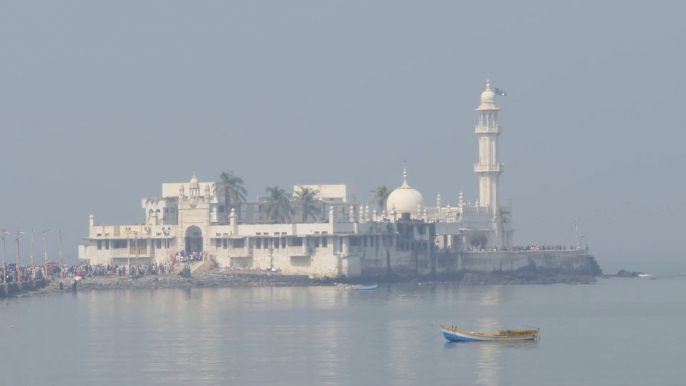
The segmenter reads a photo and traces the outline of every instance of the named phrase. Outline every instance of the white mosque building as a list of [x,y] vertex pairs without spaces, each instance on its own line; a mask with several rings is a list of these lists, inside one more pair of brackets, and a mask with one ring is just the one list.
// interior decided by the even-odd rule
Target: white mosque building
[[221,266],[250,269],[268,269],[290,274],[304,274],[315,277],[346,275],[350,277],[387,270],[392,266],[412,267],[419,271],[418,255],[463,250],[471,247],[472,236],[479,235],[486,238],[489,247],[507,247],[513,244],[512,208],[499,205],[498,179],[504,168],[498,159],[498,139],[502,128],[498,124],[499,109],[496,105],[496,95],[488,82],[478,109],[478,123],[475,128],[479,144],[479,159],[473,169],[479,177],[479,200],[473,204],[465,202],[461,192],[457,207],[442,206],[439,193],[436,207],[425,206],[423,195],[409,185],[407,171],[403,171],[403,183],[388,196],[385,210],[378,211],[358,201],[356,190],[347,185],[295,185],[294,192],[305,186],[316,191],[322,206],[322,213],[311,222],[265,223],[260,218],[260,202],[241,203],[226,216],[224,198],[212,195],[213,182],[200,182],[194,174],[189,183],[163,183],[161,198],[143,198],[142,207],[147,215],[145,225],[104,225],[97,223],[94,215],[90,216],[88,237],[79,249],[80,261],[92,264],[128,264],[136,259],[140,262],[168,262],[178,252],[204,252]]

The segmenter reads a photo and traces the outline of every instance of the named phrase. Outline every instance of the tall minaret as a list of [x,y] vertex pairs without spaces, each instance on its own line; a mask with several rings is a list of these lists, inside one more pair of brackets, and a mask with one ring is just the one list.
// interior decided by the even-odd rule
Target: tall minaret
[[499,176],[503,171],[503,165],[498,162],[497,151],[498,138],[501,132],[501,128],[498,124],[497,114],[500,109],[495,105],[495,93],[491,90],[489,80],[486,89],[481,96],[481,104],[476,110],[479,114],[478,124],[474,129],[479,138],[479,162],[474,165],[474,171],[479,177],[479,188],[480,192],[479,203],[480,207],[488,207],[491,214],[495,217],[498,209],[498,180]]

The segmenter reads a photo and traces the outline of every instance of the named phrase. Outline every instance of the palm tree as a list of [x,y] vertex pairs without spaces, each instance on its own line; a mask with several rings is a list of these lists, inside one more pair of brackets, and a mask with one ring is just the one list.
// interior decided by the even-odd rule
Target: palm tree
[[317,191],[307,187],[301,187],[299,191],[295,192],[294,200],[295,206],[295,210],[302,215],[302,222],[305,223],[310,216],[315,220],[317,215],[321,214],[321,210],[319,206],[319,200],[317,200]]
[[260,198],[261,205],[260,210],[265,221],[278,222],[290,221],[292,215],[294,211],[291,205],[291,196],[282,189],[277,186],[272,187],[267,187],[266,190],[267,196]]
[[247,189],[243,186],[244,182],[241,178],[234,175],[234,171],[227,171],[220,174],[219,180],[213,184],[213,193],[219,202],[219,196],[224,196],[225,209],[226,223],[229,223],[229,215],[230,211],[233,206],[232,202],[238,204],[242,203],[246,201]]
[[497,217],[496,219],[498,223],[500,234],[501,242],[501,246],[505,247],[504,246],[504,228],[505,224],[509,223],[510,221],[510,213],[507,209],[499,208],[497,212]]
[[374,204],[378,206],[379,213],[382,213],[385,208],[386,208],[386,204],[387,200],[391,193],[387,187],[388,186],[380,186],[374,191],[370,191],[374,193],[374,196],[370,204]]

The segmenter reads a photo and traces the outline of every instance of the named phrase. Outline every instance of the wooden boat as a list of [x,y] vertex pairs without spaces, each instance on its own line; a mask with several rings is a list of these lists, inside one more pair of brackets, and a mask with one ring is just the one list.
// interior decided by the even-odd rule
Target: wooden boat
[[532,340],[538,339],[539,329],[507,330],[500,331],[497,333],[491,333],[471,332],[463,331],[453,327],[441,325],[441,329],[445,338],[449,341],[454,342],[470,342],[493,341],[509,341]]
[[377,284],[372,284],[370,285],[356,285],[354,288],[357,290],[376,290],[377,288]]

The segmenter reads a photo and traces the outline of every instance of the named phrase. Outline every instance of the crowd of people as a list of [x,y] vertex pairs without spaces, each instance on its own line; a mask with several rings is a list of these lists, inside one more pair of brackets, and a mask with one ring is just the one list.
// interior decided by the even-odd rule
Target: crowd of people
[[[173,262],[159,263],[155,263],[147,262],[143,263],[96,265],[85,264],[66,266],[60,267],[56,265],[47,266],[48,278],[81,278],[99,276],[139,276],[162,275],[171,275],[174,271],[174,266],[178,263],[186,263],[179,273],[181,276],[190,277],[190,262],[201,261],[207,256],[203,254],[188,254],[184,253],[175,255]],[[18,270],[14,264],[9,264],[6,273],[0,264],[0,283],[24,282],[44,279],[45,275],[45,266],[20,266]]]
[[4,268],[0,266],[0,273],[2,273],[0,283],[23,282],[42,279],[44,276],[44,267],[40,266],[33,267],[29,266],[21,266],[17,269],[16,265],[12,264],[7,266],[7,272],[4,272]]
[[192,252],[188,253],[184,251],[180,251],[182,252],[177,252],[174,256],[174,262],[194,262],[207,260],[208,256],[207,252],[203,251],[199,252]]
[[[503,247],[497,247],[481,248],[477,246],[475,247],[471,247],[463,251],[474,252],[483,252],[506,251],[510,251],[514,252],[523,251],[575,251],[583,249],[579,246],[569,245],[571,246],[563,245],[542,245],[538,246],[530,245],[525,246]],[[587,246],[586,249],[587,252]]]
[[173,266],[172,262],[162,263],[154,263],[147,262],[143,263],[136,263],[117,265],[119,264],[111,264],[105,265],[101,264],[95,265],[85,265],[72,266],[67,268],[67,276],[71,277],[74,276],[84,277],[101,276],[143,276],[171,274]]

